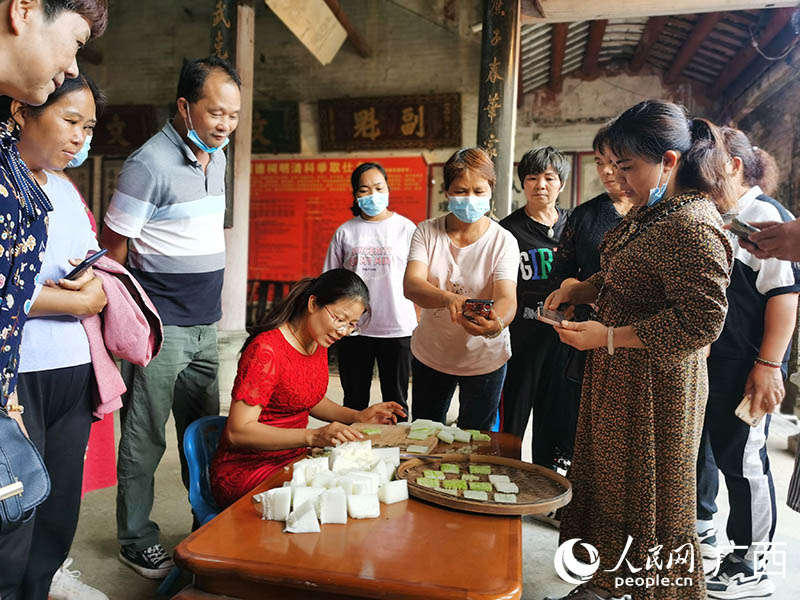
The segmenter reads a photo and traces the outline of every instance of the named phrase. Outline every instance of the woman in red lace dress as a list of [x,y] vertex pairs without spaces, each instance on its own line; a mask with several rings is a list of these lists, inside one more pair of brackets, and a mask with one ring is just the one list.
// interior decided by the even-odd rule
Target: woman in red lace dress
[[[368,288],[357,274],[345,269],[333,269],[314,279],[304,279],[293,288],[287,297],[270,312],[253,332],[244,345],[232,394],[232,402],[228,421],[210,470],[212,492],[220,508],[226,507],[247,493],[276,470],[307,452],[308,447],[322,447],[363,439],[362,434],[347,425],[357,422],[395,423],[398,415],[405,416],[400,405],[394,402],[379,403],[359,411],[340,406],[325,396],[328,383],[327,348],[343,336],[357,332],[357,322],[369,308]],[[309,415],[330,423],[317,429],[308,428]]]

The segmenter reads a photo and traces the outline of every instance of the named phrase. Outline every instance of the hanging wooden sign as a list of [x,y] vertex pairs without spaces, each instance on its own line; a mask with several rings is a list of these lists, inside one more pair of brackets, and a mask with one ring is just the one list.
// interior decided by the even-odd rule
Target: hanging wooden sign
[[345,98],[319,101],[320,141],[320,151],[402,148],[437,148],[461,146],[461,94],[449,94],[370,98]]

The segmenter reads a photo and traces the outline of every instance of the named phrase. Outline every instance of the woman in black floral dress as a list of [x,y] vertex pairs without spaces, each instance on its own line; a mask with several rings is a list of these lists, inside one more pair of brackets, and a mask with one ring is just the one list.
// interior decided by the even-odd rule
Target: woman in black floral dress
[[621,188],[630,194],[634,206],[622,224],[607,235],[601,247],[601,271],[582,283],[566,283],[546,300],[548,308],[596,302],[597,319],[556,328],[563,342],[590,352],[584,377],[571,479],[574,487],[573,502],[564,510],[560,541],[578,538],[596,548],[600,559],[592,581],[571,591],[569,599],[624,598],[705,599],[702,564],[695,527],[695,464],[708,389],[704,348],[718,337],[726,315],[726,290],[733,253],[723,230],[720,214],[736,204],[726,178],[727,157],[717,129],[705,120],[689,119],[679,106],[661,101],[645,101],[622,113],[609,130],[608,153],[616,165]]

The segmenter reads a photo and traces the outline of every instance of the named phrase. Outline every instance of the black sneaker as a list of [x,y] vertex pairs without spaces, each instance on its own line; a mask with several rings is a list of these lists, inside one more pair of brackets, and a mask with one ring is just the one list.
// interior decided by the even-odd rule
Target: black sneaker
[[765,573],[756,573],[745,561],[732,553],[725,557],[719,570],[714,576],[706,578],[707,593],[709,598],[724,600],[730,600],[750,598],[762,598],[771,596],[775,589],[773,582],[769,579]]
[[144,577],[151,579],[163,579],[168,575],[174,566],[173,561],[160,544],[156,544],[145,549],[137,551],[130,548],[121,547],[119,555],[119,560]]
[[717,547],[717,530],[712,527],[706,531],[698,534],[702,559],[714,560],[718,560],[719,553]]

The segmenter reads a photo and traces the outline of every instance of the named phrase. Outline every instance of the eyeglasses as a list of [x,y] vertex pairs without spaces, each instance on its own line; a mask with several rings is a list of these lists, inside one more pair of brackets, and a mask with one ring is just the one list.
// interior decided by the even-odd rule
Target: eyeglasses
[[336,332],[343,335],[353,335],[359,333],[359,328],[357,324],[353,325],[337,317],[325,306],[323,307],[329,315],[333,321],[334,327]]

